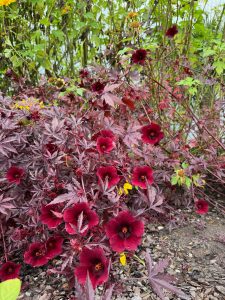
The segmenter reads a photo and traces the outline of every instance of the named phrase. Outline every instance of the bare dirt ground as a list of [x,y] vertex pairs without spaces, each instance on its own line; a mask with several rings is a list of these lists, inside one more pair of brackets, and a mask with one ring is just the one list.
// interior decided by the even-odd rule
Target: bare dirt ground
[[[153,260],[157,262],[160,259],[169,257],[171,262],[167,269],[168,273],[176,276],[178,280],[176,285],[180,288],[193,300],[225,300],[225,220],[223,216],[214,211],[202,217],[192,213],[187,212],[188,220],[184,226],[176,228],[171,231],[165,226],[158,224],[149,224],[142,245],[137,252],[138,257],[144,259],[146,249],[150,249]],[[52,275],[48,276],[45,269],[37,269],[24,277],[25,287],[23,292],[19,298],[21,300],[48,300],[52,299],[57,300],[69,300],[71,293],[65,278],[58,275],[54,276]],[[129,300],[157,300],[159,299],[153,292],[147,281],[140,278],[147,275],[146,268],[140,264],[140,268],[132,270],[129,266],[129,260],[124,269],[118,268],[119,277],[123,283],[123,287],[119,294],[114,293],[112,299]],[[171,293],[165,292],[165,300],[175,300],[180,298]],[[132,278],[137,277],[136,281],[127,279],[128,272]],[[96,300],[100,299],[97,295]],[[99,292],[103,289],[100,287]]]

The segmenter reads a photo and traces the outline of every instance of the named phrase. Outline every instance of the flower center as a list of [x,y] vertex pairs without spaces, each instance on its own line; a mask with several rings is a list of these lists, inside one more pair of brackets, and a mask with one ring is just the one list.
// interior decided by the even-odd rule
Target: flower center
[[14,178],[19,178],[20,175],[17,173],[15,173],[14,176]]
[[145,174],[144,176],[143,174],[140,178],[141,181],[145,182],[146,178]]
[[124,226],[123,228],[122,226],[122,231],[125,235],[128,231],[128,228]]
[[13,271],[12,267],[9,267],[7,271],[8,274],[11,274]]
[[99,262],[99,264],[98,262],[95,266],[95,271],[97,271],[97,272],[103,269],[103,264]]
[[156,133],[153,131],[152,130],[149,134],[149,138],[152,139],[154,139],[156,137]]
[[101,147],[104,151],[106,149],[106,145],[102,145]]
[[184,177],[184,170],[180,169],[182,170],[178,170],[177,174],[179,175],[177,176]]
[[40,250],[42,249],[39,250],[35,252],[35,256],[38,257],[44,256],[45,253],[44,250]]
[[106,174],[105,177],[106,180],[110,181],[111,177],[109,174]]
[[129,226],[123,225],[125,226],[122,226],[118,234],[119,234],[120,237],[124,239],[128,238],[130,235],[130,230]]

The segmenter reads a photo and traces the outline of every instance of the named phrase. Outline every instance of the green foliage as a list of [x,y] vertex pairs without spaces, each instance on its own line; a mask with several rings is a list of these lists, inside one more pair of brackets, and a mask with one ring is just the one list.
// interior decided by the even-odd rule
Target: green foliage
[[[94,62],[107,65],[108,63],[113,66],[118,64],[117,53],[123,54],[126,49],[143,47],[151,50],[157,58],[160,54],[160,50],[168,44],[168,40],[165,36],[165,31],[176,19],[179,26],[179,34],[171,45],[173,50],[170,55],[171,59],[181,55],[189,56],[194,68],[198,68],[202,64],[199,60],[199,53],[205,60],[211,56],[215,58],[212,64],[216,71],[217,75],[221,75],[224,70],[224,57],[220,57],[225,45],[221,41],[222,34],[220,30],[223,19],[217,10],[215,17],[220,21],[209,25],[206,21],[207,15],[197,2],[184,0],[172,1],[162,0],[158,1],[150,0],[126,1],[122,0],[114,1],[100,0],[78,1],[69,0],[65,1],[53,0],[47,0],[43,1],[31,0],[26,1],[20,0],[5,7],[0,7],[1,56],[0,69],[0,75],[4,80],[1,88],[5,88],[11,84],[5,80],[4,74],[8,68],[12,68],[18,75],[22,75],[33,81],[37,81],[40,74],[59,77],[64,76],[74,77],[78,68]],[[192,86],[190,92],[193,96],[196,91]],[[129,16],[129,12],[137,12],[136,16]],[[138,27],[133,27],[134,22],[139,23]]]
[[21,281],[18,279],[9,279],[11,280],[7,280],[0,283],[0,300],[16,300],[19,295],[21,287]]

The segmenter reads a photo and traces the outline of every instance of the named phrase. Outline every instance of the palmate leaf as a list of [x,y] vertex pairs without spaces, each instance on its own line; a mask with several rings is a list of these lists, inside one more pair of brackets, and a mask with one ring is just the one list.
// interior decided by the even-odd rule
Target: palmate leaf
[[1,283],[0,284],[0,300],[16,300],[19,295],[21,287],[21,281],[18,279],[9,279],[11,280],[4,281]]
[[89,273],[88,271],[85,285],[85,291],[86,299],[84,300],[95,300],[95,295],[92,283],[90,279]]
[[187,295],[178,288],[170,283],[170,282],[175,280],[175,278],[174,277],[164,273],[164,269],[168,266],[169,261],[166,259],[160,260],[154,267],[149,251],[146,252],[146,257],[145,257],[148,269],[148,275],[149,283],[151,286],[154,292],[158,295],[161,300],[164,300],[165,298],[163,293],[163,289],[166,289],[174,293],[183,299],[190,299]]

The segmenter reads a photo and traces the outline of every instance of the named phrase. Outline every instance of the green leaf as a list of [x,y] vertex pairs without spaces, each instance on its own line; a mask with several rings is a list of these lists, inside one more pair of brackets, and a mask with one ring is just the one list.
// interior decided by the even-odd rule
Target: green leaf
[[16,300],[19,295],[21,287],[21,281],[18,279],[9,279],[11,280],[4,281],[1,283],[0,284],[0,300]]
[[190,178],[186,177],[185,182],[186,186],[189,188],[191,187],[192,180]]
[[43,18],[41,21],[40,19],[40,24],[47,26],[49,26],[51,24],[48,18],[47,17]]
[[175,175],[173,175],[171,179],[171,183],[172,185],[176,185],[178,182],[179,177]]
[[131,48],[125,47],[125,48],[119,51],[118,50],[118,55],[122,55],[129,51],[134,50]]
[[215,50],[211,49],[207,49],[203,50],[203,55],[201,56],[206,57],[216,54],[214,53],[216,53]]
[[220,61],[216,61],[213,63],[213,67],[215,67],[217,74],[220,75],[224,72],[222,71],[225,70],[225,62]]

